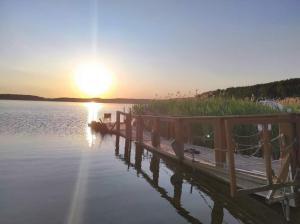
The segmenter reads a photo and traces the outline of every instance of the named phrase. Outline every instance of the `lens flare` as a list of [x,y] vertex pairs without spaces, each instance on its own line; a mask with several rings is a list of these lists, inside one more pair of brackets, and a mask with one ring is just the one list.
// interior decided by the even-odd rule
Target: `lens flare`
[[86,96],[89,97],[97,97],[102,95],[108,92],[111,86],[113,81],[113,77],[111,72],[102,65],[97,63],[85,63],[87,64],[82,64],[78,66],[75,72],[75,82],[80,91]]

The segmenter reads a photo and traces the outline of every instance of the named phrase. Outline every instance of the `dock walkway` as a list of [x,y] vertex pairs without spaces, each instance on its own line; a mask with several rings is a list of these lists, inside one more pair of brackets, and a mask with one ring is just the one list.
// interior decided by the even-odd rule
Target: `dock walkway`
[[[232,196],[240,194],[247,194],[254,193],[262,196],[266,198],[271,202],[290,198],[294,199],[299,186],[299,177],[298,173],[300,165],[299,149],[300,129],[300,118],[299,114],[287,114],[255,116],[200,117],[173,117],[142,115],[134,115],[117,111],[117,122],[113,130],[115,134],[131,140],[150,150],[157,152],[193,168],[197,169],[214,177],[222,180],[230,184],[230,192]],[[258,148],[261,152],[261,156],[249,156],[235,151],[235,144],[232,131],[234,126],[242,124],[259,124],[262,128],[260,136],[262,144]],[[188,126],[195,123],[212,125],[214,132],[214,144],[213,148],[206,147],[192,144],[187,142],[186,134],[190,131],[186,131]],[[272,148],[270,136],[269,124],[279,124],[280,159],[275,160],[272,157]],[[162,134],[161,127],[164,123],[172,126],[168,129],[167,137]],[[289,190],[283,194],[281,193],[283,188]],[[122,114],[125,120],[121,122]]]

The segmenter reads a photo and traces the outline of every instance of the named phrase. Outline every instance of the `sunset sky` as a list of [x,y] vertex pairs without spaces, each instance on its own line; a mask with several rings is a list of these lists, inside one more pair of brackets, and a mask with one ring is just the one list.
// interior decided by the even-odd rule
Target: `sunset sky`
[[75,76],[78,66],[93,61],[102,64],[112,76],[112,83],[107,91],[98,97],[132,97],[136,98],[151,97],[157,94],[161,97],[179,91],[183,94],[193,94],[197,88],[201,92],[226,87],[259,83],[291,78],[300,77],[300,1],[296,0],[245,1],[183,0],[116,1],[76,0],[0,0],[0,93],[32,94],[48,97],[85,97],[76,84]]

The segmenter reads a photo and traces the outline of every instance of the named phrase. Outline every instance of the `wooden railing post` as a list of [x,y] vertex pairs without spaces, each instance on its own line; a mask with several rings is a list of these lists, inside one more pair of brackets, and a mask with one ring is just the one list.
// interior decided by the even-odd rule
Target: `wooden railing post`
[[236,194],[237,190],[236,178],[235,169],[234,150],[234,143],[232,137],[232,130],[233,128],[231,123],[227,120],[225,120],[225,126],[226,138],[227,146],[228,158],[228,162],[229,168],[228,166],[229,171],[230,185],[230,193],[233,198]]
[[116,130],[117,134],[120,134],[120,113],[118,110],[116,113]]
[[295,137],[295,126],[291,123],[280,123],[279,126],[279,133],[282,135],[280,143],[280,151],[281,167],[278,176],[278,182],[285,182],[288,176],[289,168],[290,164],[291,165],[292,171],[292,175],[294,176],[296,172],[296,170],[293,161],[293,152],[294,152],[296,148]]
[[[296,146],[294,150],[293,157],[294,155],[294,160],[295,177],[294,175],[295,181],[300,181],[300,115],[298,114],[299,115],[295,115],[295,121],[296,119],[295,128]],[[300,187],[295,187],[295,192],[299,192],[296,194],[295,203],[298,208],[299,206],[300,208]]]
[[151,140],[152,142],[152,146],[157,147],[161,146],[160,145],[160,122],[159,118],[155,118],[154,120],[152,132],[152,136]]
[[175,140],[173,144],[172,143],[172,147],[177,157],[181,160],[185,159],[184,158],[184,149],[183,132],[183,121],[179,118],[178,118],[174,120],[175,128]]
[[116,147],[115,152],[117,156],[119,153],[119,149],[120,133],[120,113],[118,110],[116,113]]
[[270,140],[270,132],[268,129],[268,124],[263,124],[262,134],[263,152],[265,164],[266,171],[266,175],[268,182],[269,185],[273,184],[272,164],[271,162],[272,158],[272,148]]
[[136,138],[138,143],[141,144],[143,143],[143,131],[144,127],[143,122],[143,118],[140,116],[138,116],[137,119],[137,125],[136,134]]
[[131,113],[127,113],[129,114],[126,114],[126,138],[130,140],[131,140],[132,136],[132,129],[131,122],[132,118]]
[[300,115],[298,114],[299,115],[295,115],[295,121],[296,119],[295,128],[295,132],[296,144],[294,152],[295,161],[294,161],[296,169],[298,169],[299,175],[299,180],[300,178]]
[[171,122],[168,122],[167,125],[167,138],[169,139],[173,137],[173,133],[172,128],[173,127]]
[[214,136],[215,160],[216,166],[221,167],[225,165],[226,161],[226,152],[221,151],[223,150],[226,150],[226,141],[225,128],[225,124],[224,119],[220,118],[217,118],[214,124]]

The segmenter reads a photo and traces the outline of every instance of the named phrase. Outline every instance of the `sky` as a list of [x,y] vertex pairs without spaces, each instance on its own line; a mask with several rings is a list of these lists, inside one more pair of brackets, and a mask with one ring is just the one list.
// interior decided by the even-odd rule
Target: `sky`
[[97,0],[0,0],[0,93],[32,94],[47,97],[83,97],[74,80],[75,68],[80,64],[95,60],[107,68],[113,75],[113,84],[107,92],[98,97],[163,98],[180,91],[180,95],[185,96],[216,89],[253,84],[300,77],[300,1],[296,0],[254,0],[248,1],[218,0],[138,0],[134,1],[120,0]]

